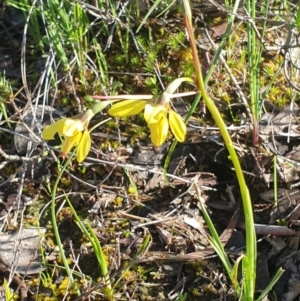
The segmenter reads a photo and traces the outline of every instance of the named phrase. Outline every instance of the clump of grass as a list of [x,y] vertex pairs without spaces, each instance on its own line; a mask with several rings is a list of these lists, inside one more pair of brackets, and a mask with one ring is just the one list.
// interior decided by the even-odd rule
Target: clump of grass
[[5,75],[0,73],[0,120],[3,118],[6,122],[9,128],[12,130],[11,124],[10,124],[8,116],[9,116],[8,111],[7,113],[7,108],[6,104],[9,103],[10,99],[13,97],[13,93],[11,84],[10,83],[7,79]]
[[12,88],[10,83],[7,79],[4,72],[4,74],[1,74],[0,72],[0,100],[1,104],[3,102],[9,101],[13,94]]
[[[94,16],[93,22],[91,19],[90,10],[81,2],[60,1],[56,0],[43,2],[26,0],[19,1],[9,0],[8,4],[18,9],[23,11],[27,18],[28,24],[25,28],[25,36],[29,32],[29,38],[25,47],[32,47],[37,58],[44,54],[48,54],[52,57],[52,61],[48,61],[48,64],[50,79],[56,87],[57,81],[58,66],[63,72],[78,76],[78,79],[75,86],[78,91],[87,92],[91,83],[95,87],[103,89],[108,85],[107,68],[107,62],[100,45],[96,37],[97,33],[102,32],[107,36],[107,24],[101,21],[100,17]],[[36,74],[36,81],[40,75]]]

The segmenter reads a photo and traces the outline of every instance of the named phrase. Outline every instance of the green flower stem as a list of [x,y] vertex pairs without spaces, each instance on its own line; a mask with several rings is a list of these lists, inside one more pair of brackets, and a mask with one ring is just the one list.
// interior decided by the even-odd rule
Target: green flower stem
[[198,55],[193,31],[191,18],[189,14],[184,14],[185,23],[188,33],[190,44],[192,51],[195,67],[196,76],[199,87],[199,89],[207,107],[215,121],[219,129],[229,153],[236,173],[240,188],[243,203],[246,229],[246,259],[244,262],[245,273],[244,294],[244,300],[253,300],[254,296],[256,273],[256,236],[254,228],[254,223],[251,200],[248,188],[247,187],[239,160],[235,150],[230,136],[226,128],[226,126],[217,108],[206,92],[205,86],[202,75],[202,70]]
[[57,243],[62,261],[68,276],[70,280],[70,282],[77,295],[80,296],[80,291],[77,286],[72,275],[69,265],[66,258],[62,243],[60,237],[57,224],[55,208],[56,208],[56,202],[55,202],[58,185],[61,178],[66,168],[70,163],[75,153],[76,149],[73,152],[66,161],[62,167],[58,176],[54,184],[51,194],[51,215],[53,230]]
[[112,102],[110,101],[99,101],[101,102],[97,102],[91,109],[87,110],[87,112],[90,111],[95,115],[100,112]]

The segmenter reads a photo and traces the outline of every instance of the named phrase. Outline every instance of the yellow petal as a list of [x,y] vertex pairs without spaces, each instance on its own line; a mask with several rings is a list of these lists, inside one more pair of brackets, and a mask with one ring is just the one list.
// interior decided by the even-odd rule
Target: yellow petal
[[77,160],[78,162],[82,162],[86,157],[88,154],[91,147],[91,140],[90,135],[87,129],[83,132],[83,134],[77,149]]
[[166,139],[168,134],[168,130],[169,126],[168,121],[165,115],[163,115],[163,116],[159,121],[158,123],[147,124],[150,130],[151,136],[151,142],[157,147],[163,144]]
[[175,137],[179,142],[183,142],[185,140],[186,130],[186,125],[180,115],[178,114],[174,111],[170,109],[169,112],[169,122],[171,130]]
[[63,131],[64,125],[67,119],[65,118],[63,119],[61,119],[54,123],[45,127],[45,128],[42,132],[42,138],[46,140],[53,140],[56,133],[59,133],[61,136]]
[[63,127],[62,134],[63,136],[67,137],[71,137],[75,135],[79,132],[82,132],[84,129],[85,125],[84,121],[83,123],[80,119],[73,119],[69,118],[71,119],[66,119],[66,120]]
[[155,105],[147,104],[145,106],[144,117],[145,121],[149,124],[156,123],[162,118],[166,111],[166,109],[161,105],[159,104]]
[[108,112],[111,116],[118,117],[124,117],[137,114],[143,110],[147,102],[146,100],[124,100],[126,101],[121,101],[113,105],[108,111]]
[[65,137],[64,141],[61,147],[63,154],[68,154],[72,148],[78,145],[81,140],[82,136],[82,134],[83,133],[79,132],[77,134],[71,137]]

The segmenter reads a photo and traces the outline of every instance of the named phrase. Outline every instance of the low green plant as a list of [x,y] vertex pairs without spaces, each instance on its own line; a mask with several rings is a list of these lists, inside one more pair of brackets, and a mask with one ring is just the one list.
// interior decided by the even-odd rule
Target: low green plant
[[138,258],[148,249],[151,237],[150,235],[146,235],[142,243],[133,259],[128,262],[117,275],[115,280],[112,282],[109,272],[109,268],[108,264],[107,257],[104,253],[101,245],[97,237],[88,220],[82,221],[80,219],[68,198],[67,197],[67,201],[73,215],[80,229],[87,239],[91,244],[96,257],[104,280],[103,285],[102,291],[104,295],[106,300],[111,301],[116,300],[115,292],[121,280],[126,277],[127,274],[131,268],[135,264],[135,260]]
[[[162,2],[165,2],[162,0],[156,0],[151,7],[142,21],[137,30],[137,32],[141,29],[146,21],[149,17],[158,7]],[[172,7],[172,5],[176,3],[176,0],[171,0],[173,1],[167,1],[165,9],[159,12],[158,16],[163,14]]]
[[12,88],[10,83],[6,78],[5,74],[1,74],[0,72],[0,120],[2,119],[2,115],[8,126],[12,131],[12,127],[11,125],[8,121],[8,116],[6,103],[8,103],[13,96],[13,93]]
[[[262,99],[260,91],[260,65],[262,60],[263,44],[257,39],[263,39],[266,26],[266,21],[263,21],[262,28],[259,37],[257,30],[255,22],[256,18],[256,0],[246,0],[246,8],[249,18],[250,18],[247,23],[247,41],[248,63],[249,80],[250,96],[250,100],[252,115],[252,122],[253,128],[252,141],[253,145],[257,145],[259,140],[258,133],[258,123],[261,115],[262,105]],[[267,19],[269,8],[269,0],[264,2],[264,20],[268,20]]]
[[111,281],[109,274],[108,264],[100,243],[88,220],[84,222],[82,222],[72,205],[68,198],[67,199],[68,204],[70,207],[73,215],[77,223],[77,224],[83,233],[91,244],[98,262],[104,281],[104,288],[103,292],[107,300],[110,301],[114,300],[114,296],[113,289]]
[[295,27],[299,32],[300,28],[300,8],[299,6],[295,14],[294,15],[294,25]]
[[[28,36],[25,47],[33,47],[37,56],[50,52],[55,59],[56,64],[59,64],[63,71],[76,73],[79,77],[81,90],[86,91],[89,86],[90,82],[94,82],[95,77],[100,77],[102,84],[107,82],[107,63],[102,50],[95,36],[98,30],[108,35],[108,28],[106,22],[91,22],[88,14],[86,5],[82,2],[62,0],[44,1],[39,1],[23,0],[19,1],[13,0],[7,0],[8,5],[12,6],[19,10],[22,10],[27,18],[28,24],[25,29]],[[51,73],[53,82],[56,85],[57,70],[53,69]],[[96,62],[93,61],[91,52],[95,53],[96,57]],[[94,73],[92,77],[87,71],[93,69]],[[97,68],[93,67],[95,63]],[[91,51],[92,45],[94,46]]]

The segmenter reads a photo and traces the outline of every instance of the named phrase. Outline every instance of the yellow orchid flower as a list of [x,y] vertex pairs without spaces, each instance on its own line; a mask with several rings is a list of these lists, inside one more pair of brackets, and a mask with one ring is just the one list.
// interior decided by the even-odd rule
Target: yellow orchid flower
[[179,142],[183,142],[185,138],[186,132],[186,125],[182,119],[180,115],[170,108],[169,101],[164,104],[158,103],[154,105],[150,104],[146,104],[144,114],[145,121],[146,121],[150,130],[152,143],[156,146],[159,146],[166,140],[169,128],[169,124],[172,133]]
[[90,120],[95,115],[89,110],[82,114],[71,118],[65,118],[61,119],[45,128],[42,133],[42,138],[46,140],[53,140],[56,133],[57,133],[64,138],[61,148],[64,155],[67,155],[73,147],[77,147],[77,161],[82,162],[86,157],[91,147],[91,139],[87,128]]
[[113,105],[108,112],[111,116],[118,117],[124,117],[137,114],[144,110],[144,117],[150,130],[151,136],[151,142],[157,147],[163,144],[167,137],[169,126],[170,125],[171,130],[175,137],[179,142],[183,142],[185,138],[186,130],[186,126],[180,115],[171,109],[168,101],[164,104],[159,103],[153,104],[149,103],[144,100],[125,100]]
[[42,132],[42,138],[45,140],[53,140],[56,133],[64,139],[61,147],[63,155],[67,155],[73,147],[77,147],[76,153],[78,162],[82,162],[88,154],[91,147],[91,138],[89,133],[88,128],[89,123],[93,116],[107,106],[111,102],[107,101],[105,101],[96,104],[93,108],[86,111],[78,115],[71,118],[65,118],[61,119],[54,123],[45,127],[45,128]]
[[151,142],[157,147],[163,144],[167,137],[169,129],[169,126],[176,139],[180,142],[184,141],[186,133],[186,125],[179,114],[170,108],[170,99],[172,95],[182,82],[192,82],[191,78],[178,78],[169,84],[165,91],[160,96],[158,99],[153,99],[148,100],[142,99],[128,99],[115,104],[107,111],[111,116],[118,117],[125,117],[137,114],[144,110],[144,118],[150,130],[151,136]]

